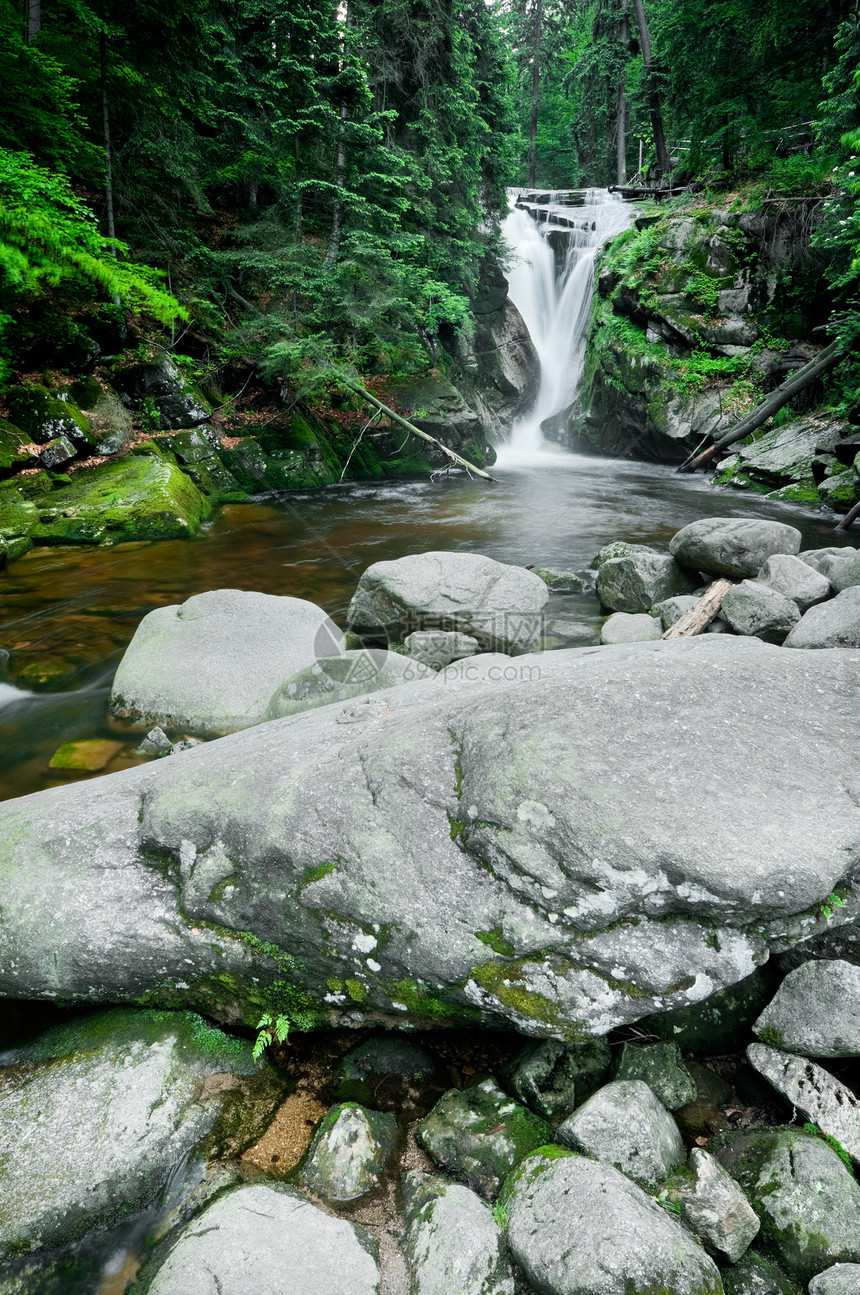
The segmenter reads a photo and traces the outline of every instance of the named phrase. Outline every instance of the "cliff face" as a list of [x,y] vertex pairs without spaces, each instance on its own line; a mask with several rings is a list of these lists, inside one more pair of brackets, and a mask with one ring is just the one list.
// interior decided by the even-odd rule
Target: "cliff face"
[[811,329],[826,317],[826,305],[813,291],[802,298],[803,259],[808,230],[801,219],[781,206],[738,211],[702,206],[662,213],[642,213],[630,230],[616,238],[599,259],[584,379],[576,402],[545,430],[568,447],[669,462],[681,461],[706,436],[728,426],[820,348]]

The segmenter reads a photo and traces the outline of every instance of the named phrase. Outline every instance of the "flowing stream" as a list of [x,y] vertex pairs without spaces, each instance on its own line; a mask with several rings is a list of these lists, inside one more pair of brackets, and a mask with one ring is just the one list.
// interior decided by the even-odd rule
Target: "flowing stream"
[[[833,534],[833,521],[792,505],[713,487],[706,478],[682,477],[659,465],[568,454],[552,444],[542,448],[540,421],[568,403],[581,366],[596,254],[601,242],[629,222],[630,208],[597,190],[579,207],[547,206],[543,227],[551,234],[562,217],[574,226],[559,254],[528,214],[514,210],[505,228],[517,257],[511,273],[511,292],[528,323],[542,361],[541,387],[533,411],[517,423],[494,471],[497,485],[471,480],[353,483],[220,508],[194,539],[120,544],[112,548],[37,548],[0,573],[0,767],[0,799],[128,767],[144,759],[134,753],[139,739],[113,730],[106,715],[109,686],[117,664],[141,618],[156,607],[176,603],[204,590],[232,587],[306,598],[325,607],[341,623],[361,571],[375,561],[436,549],[479,552],[505,562],[583,571],[601,546],[616,539],[662,545],[684,524],[704,516],[751,515],[788,521],[802,529],[805,548],[851,541]],[[602,614],[594,595],[554,595],[549,602],[545,648],[595,643]],[[104,738],[104,763],[87,774],[50,769],[51,757],[62,742]],[[254,669],[250,661],[237,663],[237,669]]]

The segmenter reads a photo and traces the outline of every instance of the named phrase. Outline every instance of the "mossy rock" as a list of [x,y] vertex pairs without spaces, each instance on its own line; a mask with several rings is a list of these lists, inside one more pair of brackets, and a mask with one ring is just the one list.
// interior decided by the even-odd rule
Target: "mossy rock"
[[13,473],[23,467],[34,464],[34,454],[25,447],[32,443],[32,438],[22,429],[10,422],[0,419],[0,476],[5,476]]
[[83,413],[65,393],[58,396],[43,386],[32,386],[13,392],[9,399],[9,407],[15,421],[31,440],[39,444],[45,444],[61,436],[67,436],[77,448],[90,447],[95,443],[88,420]]
[[683,1050],[703,1054],[714,1054],[742,1049],[752,1038],[752,1025],[773,995],[773,976],[768,972],[758,968],[748,977],[715,993],[701,1003],[646,1017],[642,1026],[650,1032],[675,1043]]
[[22,530],[37,544],[68,544],[117,542],[131,540],[179,538],[193,534],[212,507],[190,479],[175,466],[148,454],[112,461],[90,470],[77,473],[71,483],[55,491],[46,499],[18,502],[7,512],[5,499],[0,504],[0,535],[11,525],[20,526],[25,514],[27,518]]

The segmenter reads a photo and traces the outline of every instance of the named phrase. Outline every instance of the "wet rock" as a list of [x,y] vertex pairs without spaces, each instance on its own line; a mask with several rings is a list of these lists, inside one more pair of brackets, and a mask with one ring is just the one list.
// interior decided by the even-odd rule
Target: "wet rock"
[[801,534],[796,528],[778,522],[728,518],[711,518],[693,522],[678,532],[670,543],[670,553],[684,565],[713,575],[741,579],[755,577],[768,558],[776,554],[796,555],[800,550]]
[[347,614],[349,625],[365,637],[386,636],[391,640],[401,640],[414,630],[439,629],[464,633],[477,639],[482,647],[505,652],[526,652],[540,637],[543,611],[549,595],[543,580],[523,568],[506,565],[480,555],[449,552],[432,552],[374,564],[363,573]]
[[504,1178],[528,1153],[552,1138],[552,1130],[546,1122],[507,1096],[493,1079],[489,1079],[465,1091],[449,1090],[416,1128],[416,1139],[439,1167],[465,1180],[469,1186],[488,1199],[495,1199]]
[[692,1005],[645,1018],[642,1025],[651,1032],[674,1041],[682,1050],[708,1054],[732,1051],[743,1047],[749,1041],[753,1023],[773,995],[772,979],[767,972],[757,968],[752,974],[735,984],[719,990],[703,1001]]
[[771,1129],[720,1134],[712,1149],[719,1162],[737,1180],[759,1216],[762,1225],[761,1234],[790,1274],[804,1283],[836,1262],[860,1262],[860,1186],[838,1156],[821,1138],[790,1126]]
[[827,577],[837,593],[860,585],[860,550],[846,547],[836,552],[823,552],[819,565],[819,569],[823,575]]
[[652,616],[645,614],[630,614],[623,612],[616,612],[606,620],[600,630],[600,643],[606,645],[632,642],[655,641],[662,637],[662,629],[659,621]]
[[630,1291],[667,1291],[675,1295],[722,1295],[720,1276],[715,1264],[683,1227],[630,1180],[609,1165],[575,1155],[547,1156],[540,1150],[522,1164],[504,1187],[509,1218],[508,1237],[512,1253],[532,1287],[543,1295],[630,1295]]
[[611,1054],[605,1038],[599,1036],[579,1044],[566,1044],[550,1039],[528,1043],[502,1071],[502,1081],[511,1093],[532,1110],[546,1118],[566,1117],[595,1090],[610,1064]]
[[437,1089],[438,1094],[447,1087],[446,1071],[439,1058],[417,1042],[391,1031],[368,1039],[349,1051],[339,1063],[335,1076],[335,1094],[340,1101],[356,1101],[368,1105],[400,1110],[403,1105],[414,1101],[428,1089]]
[[831,592],[829,580],[813,567],[809,566],[798,557],[785,554],[779,554],[771,557],[765,562],[758,574],[757,580],[795,603],[801,612],[829,597]]
[[830,601],[810,608],[787,637],[784,646],[796,648],[860,648],[860,585],[847,588]]
[[815,1277],[810,1282],[808,1288],[809,1295],[856,1295],[860,1290],[860,1264],[836,1264]]
[[397,1132],[397,1123],[394,1115],[366,1109],[354,1101],[333,1106],[322,1120],[314,1136],[306,1160],[299,1173],[300,1184],[307,1190],[333,1203],[355,1201],[379,1186],[394,1149]]
[[659,617],[662,628],[665,631],[680,620],[683,615],[697,605],[699,598],[691,594],[675,596],[654,604],[650,610],[650,615]]
[[404,644],[410,657],[435,670],[441,669],[452,662],[473,656],[480,651],[480,645],[475,638],[461,633],[429,630],[414,632],[405,639]]
[[745,580],[728,590],[722,602],[721,615],[736,633],[760,638],[767,642],[781,644],[789,632],[801,620],[797,604],[766,585],[750,580]]
[[0,477],[6,476],[22,468],[33,465],[35,453],[30,435],[6,420],[0,418]]
[[159,1251],[141,1287],[143,1295],[279,1295],[379,1295],[379,1274],[374,1245],[367,1232],[344,1220],[326,1215],[291,1187],[256,1183],[239,1187],[219,1197],[181,1232],[164,1257]]
[[72,445],[74,453],[94,443],[88,420],[74,402],[64,393],[59,395],[41,385],[21,389],[9,396],[9,405],[14,423],[27,433],[31,441],[44,445],[64,437]]
[[674,1043],[662,1043],[645,1045],[626,1041],[622,1046],[613,1070],[613,1078],[619,1080],[640,1080],[646,1083],[657,1097],[668,1110],[673,1111],[696,1099],[696,1086],[689,1071],[683,1062],[679,1048]]
[[737,1265],[723,1270],[722,1275],[726,1295],[801,1295],[800,1289],[775,1262],[757,1252],[747,1252]]
[[45,469],[53,472],[76,457],[77,451],[75,447],[67,437],[61,436],[44,447],[39,456],[39,461]]
[[860,1099],[848,1088],[817,1064],[763,1044],[753,1044],[748,1047],[746,1055],[751,1066],[760,1074],[795,1108],[799,1110],[827,1135],[834,1137],[853,1159],[860,1165]]
[[75,771],[97,771],[106,767],[114,756],[122,749],[124,743],[107,739],[89,739],[76,742],[65,743],[58,748],[49,762],[49,769]]
[[277,688],[267,707],[264,719],[271,720],[400,685],[435,676],[435,669],[413,657],[381,649],[359,649],[320,659],[298,671]]
[[689,1165],[678,1170],[665,1185],[668,1198],[679,1206],[681,1219],[688,1228],[702,1240],[709,1251],[733,1264],[739,1261],[760,1230],[759,1219],[736,1182],[707,1151],[695,1146],[690,1153]]
[[283,1080],[269,1066],[252,1060],[250,1044],[219,1033],[193,1014],[119,1010],[60,1025],[32,1043],[3,1054],[0,1063],[6,1067],[0,1096],[0,1253],[7,1255],[62,1245],[143,1208],[158,1195],[176,1164],[205,1140],[211,1152],[235,1154],[258,1136],[283,1094]]
[[143,617],[120,663],[112,687],[109,705],[111,713],[141,728],[157,724],[193,734],[218,735],[264,722],[276,688],[322,655],[338,649],[343,635],[320,608],[306,600],[239,590],[216,590],[188,598],[183,604],[159,608]]
[[556,1131],[556,1139],[564,1145],[610,1164],[641,1183],[654,1184],[663,1180],[685,1160],[685,1151],[676,1123],[646,1083],[639,1080],[616,1080],[601,1088],[569,1117]]
[[605,562],[624,557],[635,558],[641,555],[656,555],[656,551],[647,546],[633,544],[622,541],[615,541],[602,547],[592,561],[591,568],[599,569]]
[[156,359],[125,364],[115,369],[114,380],[117,389],[124,395],[131,409],[140,410],[147,408],[147,401],[158,416],[161,429],[190,428],[209,421],[210,412],[199,395],[167,356],[163,356]]
[[765,1044],[805,1056],[824,1057],[845,1057],[860,1056],[860,966],[840,960],[818,960],[804,963],[788,974],[773,999],[755,1022],[754,1031]]
[[545,582],[551,593],[588,593],[593,586],[590,581],[572,572],[559,570],[552,568],[535,568],[534,573]]
[[603,606],[611,610],[628,613],[642,613],[650,611],[653,605],[673,596],[691,594],[697,582],[675,562],[673,557],[640,551],[634,554],[602,561],[599,568],[596,585],[597,594]]
[[402,1177],[406,1231],[404,1248],[410,1276],[410,1295],[488,1295],[514,1295],[514,1282],[502,1235],[488,1206],[470,1189],[441,1178],[410,1171]]

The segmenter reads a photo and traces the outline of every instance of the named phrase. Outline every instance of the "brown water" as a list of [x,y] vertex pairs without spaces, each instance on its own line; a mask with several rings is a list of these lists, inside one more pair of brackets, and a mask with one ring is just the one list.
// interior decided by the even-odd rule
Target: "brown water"
[[[805,548],[839,543],[831,520],[767,498],[714,489],[704,478],[682,477],[660,466],[559,454],[539,455],[532,465],[498,469],[498,485],[465,480],[432,486],[428,481],[352,484],[222,508],[195,539],[119,545],[109,549],[38,548],[0,574],[0,652],[8,653],[5,676],[17,689],[0,684],[0,798],[19,796],[82,775],[48,770],[48,762],[61,742],[118,735],[106,724],[107,697],[112,673],[143,614],[212,588],[231,587],[306,598],[323,606],[341,623],[359,574],[372,562],[436,548],[478,552],[506,562],[583,570],[602,545],[616,539],[664,545],[682,525],[703,516],[760,516],[786,521],[802,529]],[[600,617],[596,599],[552,596],[549,611],[551,645],[594,642]],[[139,761],[129,738],[99,772],[108,772]]]

